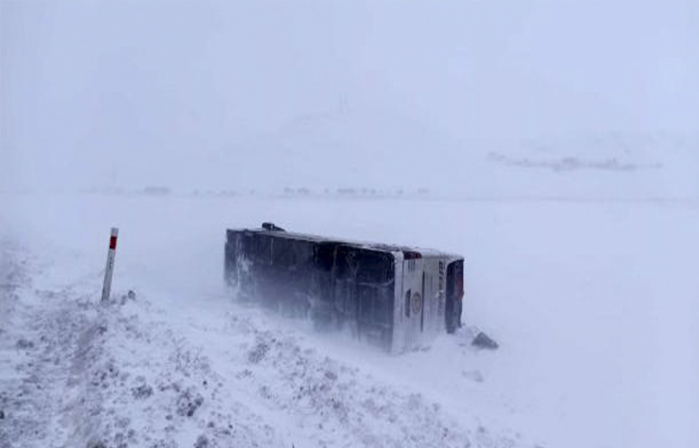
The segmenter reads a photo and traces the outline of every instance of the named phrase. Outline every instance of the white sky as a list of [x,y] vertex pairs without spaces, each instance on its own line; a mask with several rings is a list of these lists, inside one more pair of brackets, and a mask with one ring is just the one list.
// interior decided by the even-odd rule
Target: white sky
[[[475,150],[466,143],[474,139],[541,137],[568,133],[620,131],[696,130],[699,118],[699,2],[563,1],[521,2],[180,2],[4,2],[0,2],[0,188],[72,188],[117,185],[129,188],[161,183],[184,188],[228,184],[226,173],[249,169],[256,178],[273,177],[275,155],[290,145],[306,145],[304,156],[367,146],[373,137],[386,142],[380,150],[400,158],[428,150],[423,143],[390,145],[395,133],[419,134],[423,141],[452,141],[462,151]],[[334,146],[303,139],[297,123],[316,129],[325,127],[333,119],[332,138],[345,142]],[[263,141],[270,166],[246,166],[247,149],[260,146]],[[316,169],[332,169],[325,153]],[[373,134],[357,140],[367,126]],[[351,115],[352,125],[336,124]]]

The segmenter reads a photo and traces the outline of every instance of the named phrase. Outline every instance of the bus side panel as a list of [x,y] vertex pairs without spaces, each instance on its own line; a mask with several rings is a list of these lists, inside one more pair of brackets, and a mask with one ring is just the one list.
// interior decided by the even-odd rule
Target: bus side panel
[[235,287],[238,283],[238,274],[236,262],[238,238],[239,233],[231,230],[227,230],[227,235],[224,253],[224,278],[228,287]]
[[405,347],[405,327],[401,324],[404,308],[402,297],[403,293],[403,265],[404,258],[402,253],[394,252],[394,289],[393,312],[392,328],[391,353],[400,353],[404,351]]
[[391,344],[393,324],[392,320],[394,283],[393,256],[387,252],[340,244],[336,248],[334,274],[333,309],[340,326],[349,328],[356,337],[367,340],[388,350]]
[[423,340],[430,341],[437,335],[444,331],[444,310],[445,292],[442,286],[440,290],[440,283],[443,287],[444,281],[442,277],[440,282],[440,273],[443,277],[444,271],[443,269],[444,263],[442,257],[430,257],[425,259],[424,266],[424,295]]
[[224,273],[227,284],[231,287],[235,289],[238,296],[244,298],[253,298],[255,290],[255,276],[253,260],[252,256],[254,244],[253,233],[245,230],[227,230],[227,239],[225,247]]

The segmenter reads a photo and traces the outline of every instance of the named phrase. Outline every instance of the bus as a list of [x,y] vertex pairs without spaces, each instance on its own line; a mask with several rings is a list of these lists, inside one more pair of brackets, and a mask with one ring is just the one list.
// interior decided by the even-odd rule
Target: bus
[[347,330],[356,338],[370,342],[391,353],[399,353],[427,346],[441,332],[453,333],[460,327],[464,289],[463,283],[464,260],[461,256],[434,250],[354,241],[290,232],[270,223],[264,223],[260,229],[226,229],[224,276],[227,283],[241,300],[254,301],[279,310],[288,315],[310,317],[315,327],[322,330]]

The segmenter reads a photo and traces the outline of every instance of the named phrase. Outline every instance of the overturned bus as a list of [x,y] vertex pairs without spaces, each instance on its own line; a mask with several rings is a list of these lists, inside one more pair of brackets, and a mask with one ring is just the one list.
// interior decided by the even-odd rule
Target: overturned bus
[[453,332],[460,326],[463,292],[463,257],[436,251],[381,244],[363,243],[289,232],[267,222],[259,229],[227,230],[225,250],[225,279],[241,299],[250,299],[298,315],[310,316],[316,327],[327,329],[349,329],[354,336],[378,345],[389,352],[397,353],[426,345],[441,331]]

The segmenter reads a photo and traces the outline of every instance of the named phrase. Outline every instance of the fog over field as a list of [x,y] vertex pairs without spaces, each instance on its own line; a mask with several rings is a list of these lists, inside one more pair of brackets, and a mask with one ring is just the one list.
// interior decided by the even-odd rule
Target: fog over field
[[195,188],[368,187],[420,186],[465,192],[495,183],[482,161],[491,150],[526,151],[528,143],[582,158],[602,143],[610,151],[637,151],[672,152],[675,139],[697,138],[699,51],[697,24],[699,9],[693,2],[545,2],[376,2],[233,2],[114,2],[96,4],[81,2],[4,2],[2,8],[2,189],[66,189],[160,185]]
[[[699,190],[699,3],[688,1],[411,2],[5,1],[0,2],[0,445],[11,447],[185,447],[268,446],[291,447],[381,446],[538,447],[699,447]],[[239,301],[223,280],[225,229],[258,227],[265,220],[290,230],[339,238],[439,249],[464,256],[463,328],[406,353],[390,355],[342,333],[318,333],[307,320],[294,319]],[[110,227],[120,229],[111,302],[99,303]],[[470,343],[480,330],[498,342],[498,350],[480,350]]]

